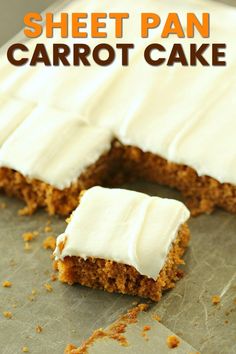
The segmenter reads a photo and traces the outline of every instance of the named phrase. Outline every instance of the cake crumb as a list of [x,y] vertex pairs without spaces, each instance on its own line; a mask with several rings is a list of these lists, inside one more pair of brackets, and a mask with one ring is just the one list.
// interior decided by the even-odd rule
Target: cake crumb
[[17,211],[18,216],[28,216],[32,215],[32,214],[35,210],[36,209],[29,206],[26,206],[18,210],[18,213]]
[[51,281],[53,281],[53,282],[57,280],[58,278],[56,274],[52,273],[50,277]]
[[43,244],[43,248],[46,249],[50,249],[54,251],[54,250],[56,246],[56,239],[55,237],[51,235],[44,239]]
[[23,353],[29,352],[29,348],[25,346],[22,348],[22,352],[25,352]]
[[[65,349],[64,354],[69,354],[74,353],[72,352],[77,350],[77,347],[76,346],[72,344],[68,344]],[[86,353],[85,351],[84,353]]]
[[5,318],[11,319],[12,317],[12,313],[9,311],[4,311],[3,314]]
[[167,337],[167,346],[171,349],[178,347],[180,343],[180,341],[175,335],[171,335]]
[[50,225],[46,225],[44,229],[44,232],[47,233],[52,232],[52,227]]
[[53,290],[52,286],[51,285],[51,284],[46,283],[45,282],[44,287],[48,292],[52,292]]
[[147,325],[146,324],[143,328],[143,332],[144,330],[145,332],[151,330],[151,326]]
[[39,232],[35,231],[31,232],[26,232],[22,234],[22,239],[23,237],[24,242],[30,242],[36,238],[39,234]]
[[[84,341],[82,345],[78,348],[72,344],[68,344],[64,352],[66,354],[84,354],[88,353],[89,347],[93,345],[96,340],[103,338],[109,338],[115,340],[122,346],[128,346],[128,342],[124,334],[128,325],[131,324],[137,323],[137,318],[139,313],[143,311],[147,311],[149,305],[145,304],[140,304],[130,310],[124,315],[120,316],[118,320],[116,321],[105,330],[101,328],[94,331],[92,335],[88,339]],[[149,327],[148,325],[144,327]]]
[[159,322],[161,322],[161,317],[158,315],[156,314],[152,316],[153,319]]
[[24,250],[26,251],[30,251],[32,248],[29,242],[25,242],[24,246]]
[[12,286],[12,282],[8,281],[3,281],[2,284],[2,286],[6,288],[10,288]]
[[36,325],[38,326],[35,328],[36,333],[40,333],[44,330],[43,329],[40,325]]
[[146,332],[151,330],[151,326],[147,325],[146,324],[143,328],[141,335],[143,336],[146,341],[148,341],[147,333]]
[[212,296],[212,300],[211,300],[213,305],[216,305],[220,303],[221,299],[219,295],[214,295]]

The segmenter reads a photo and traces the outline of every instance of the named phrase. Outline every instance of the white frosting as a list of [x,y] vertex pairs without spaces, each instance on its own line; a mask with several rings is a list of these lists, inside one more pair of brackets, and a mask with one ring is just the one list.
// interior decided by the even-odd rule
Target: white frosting
[[[114,39],[114,21],[107,21],[108,38],[101,40],[113,45],[122,42],[135,43],[135,49],[131,51],[129,67],[121,67],[119,54],[113,64],[107,67],[101,67],[93,63],[90,67],[45,67],[41,65],[34,67],[25,66],[17,69],[8,63],[4,48],[0,57],[0,93],[32,102],[55,107],[60,114],[78,116],[95,126],[101,126],[104,130],[108,128],[123,143],[137,146],[143,150],[157,154],[173,162],[185,164],[194,168],[199,175],[208,175],[222,182],[236,184],[236,121],[235,117],[236,103],[234,96],[236,89],[236,48],[235,44],[236,22],[236,9],[212,1],[195,0],[184,1],[180,0],[112,0],[82,0],[78,2],[62,1],[55,9],[66,12],[130,12],[130,19],[124,22],[124,39]],[[227,67],[204,67],[200,65],[193,67],[183,67],[177,64],[173,67],[151,67],[144,61],[143,54],[144,49],[148,44],[155,42],[162,43],[167,49],[167,56],[174,42],[181,43],[185,49],[187,57],[189,52],[189,43],[227,43],[226,57]],[[211,38],[203,39],[198,35],[193,39],[183,39],[171,36],[167,39],[160,39],[161,26],[147,39],[140,39],[140,12],[155,12],[159,14],[163,22],[168,12],[177,12],[185,26],[187,12],[199,13],[210,12]],[[35,175],[36,166],[27,162],[18,153],[22,148],[18,146],[22,143],[19,132],[17,138],[7,140],[2,163],[12,166],[29,175]],[[43,164],[37,163],[37,175],[56,186],[66,186],[72,179],[70,170],[52,170],[47,164],[52,164],[53,155]],[[62,39],[55,33],[54,39],[40,38],[40,42],[47,43],[47,48],[51,54],[53,42],[58,43],[64,42],[70,45],[78,41],[70,38]],[[45,118],[37,126],[43,131],[50,127],[49,108]],[[78,40],[88,44],[92,47],[99,43],[101,39],[86,39]],[[25,41],[31,53],[39,38]],[[61,140],[57,133],[51,130],[52,136],[50,150],[54,149],[52,141]],[[64,166],[70,165],[69,155],[60,154]],[[28,128],[28,135],[24,135],[24,141],[34,135],[34,125]],[[76,172],[83,170],[79,164],[83,163],[82,159],[74,160]],[[44,151],[49,151],[49,144],[43,138],[40,145]],[[37,145],[32,143],[31,154],[37,156]],[[109,146],[105,138],[104,146],[99,145],[103,153]],[[99,156],[97,149],[90,149],[94,152],[93,161]],[[7,137],[2,138],[0,129],[0,145]],[[211,58],[211,50],[205,57]],[[87,26],[90,28],[90,19]],[[17,41],[23,41],[23,37]],[[62,175],[56,176],[56,172]]]
[[[181,202],[173,200],[156,197],[151,197],[145,194],[121,189],[108,189],[100,187],[93,187],[85,192],[77,209],[73,212],[71,220],[64,233],[57,238],[57,246],[55,252],[56,259],[63,259],[67,256],[79,256],[84,259],[92,257],[115,261],[124,264],[133,266],[140,274],[145,275],[156,280],[166,260],[167,255],[181,225],[186,222],[190,215],[188,210]],[[66,239],[65,246],[61,253],[59,249],[59,244]]]
[[42,106],[38,106],[32,112],[5,142],[0,150],[0,166],[9,167],[22,173],[23,175],[41,180],[58,188],[63,189],[70,186],[87,167],[96,162],[101,155],[109,150],[111,146],[112,136],[111,132],[100,128],[91,126],[77,117],[64,111]]
[[16,98],[2,95],[0,98],[0,147],[4,142],[14,131],[23,121],[27,116],[33,109],[34,105],[33,103]]

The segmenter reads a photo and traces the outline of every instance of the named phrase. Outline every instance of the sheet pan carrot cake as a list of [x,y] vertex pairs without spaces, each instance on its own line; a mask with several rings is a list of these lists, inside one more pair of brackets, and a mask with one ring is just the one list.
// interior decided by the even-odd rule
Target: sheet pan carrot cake
[[[24,199],[27,204],[27,211],[32,213],[39,206],[46,207],[49,213],[69,214],[77,205],[79,192],[94,185],[108,185],[136,178],[140,178],[178,188],[186,198],[192,213],[209,212],[217,206],[236,213],[236,142],[235,138],[236,126],[235,114],[236,108],[235,92],[236,88],[235,62],[236,58],[235,38],[236,24],[236,10],[228,6],[208,1],[156,1],[146,0],[112,1],[80,0],[80,11],[88,13],[95,12],[106,12],[107,8],[112,12],[124,9],[131,14],[128,24],[133,31],[126,30],[126,35],[119,40],[136,44],[130,55],[130,66],[122,67],[118,55],[110,66],[102,67],[92,62],[90,67],[53,67],[49,69],[43,65],[15,67],[8,63],[4,47],[0,54],[0,189]],[[208,43],[226,43],[227,65],[218,67],[198,65],[186,68],[177,64],[170,68],[165,66],[153,67],[143,61],[143,51],[149,42],[160,42],[161,26],[152,31],[149,38],[140,38],[138,13],[143,12],[158,13],[163,19],[170,9],[179,15],[184,24],[186,12],[192,12],[200,15],[204,12],[211,12],[211,37],[203,39],[197,32],[194,40],[197,45],[204,41]],[[78,11],[77,2],[58,3],[55,20],[59,18],[61,12],[73,13]],[[74,40],[62,39],[56,30],[53,39],[46,38],[45,33],[39,39],[49,48],[55,42],[61,41],[73,46]],[[103,40],[114,47],[117,40],[114,36],[114,22],[106,21],[108,37]],[[176,39],[174,35],[165,39],[166,49],[171,48]],[[98,39],[88,37],[83,39],[91,48],[97,44]],[[188,50],[191,38],[180,39],[184,51]],[[36,41],[27,39],[29,51],[33,50]],[[16,41],[21,42],[25,39],[21,34]],[[210,59],[210,53],[206,52],[206,60]],[[136,8],[142,9],[137,13]]]
[[85,191],[81,195],[79,205],[72,215],[69,223],[64,233],[58,237],[55,253],[60,280],[69,284],[78,283],[89,287],[103,289],[109,292],[118,292],[146,297],[159,302],[163,290],[172,288],[180,275],[179,265],[184,263],[182,257],[189,240],[189,230],[186,222],[190,215],[188,209],[180,202],[174,200],[151,197],[145,194],[121,189],[111,189],[99,187],[94,187]]

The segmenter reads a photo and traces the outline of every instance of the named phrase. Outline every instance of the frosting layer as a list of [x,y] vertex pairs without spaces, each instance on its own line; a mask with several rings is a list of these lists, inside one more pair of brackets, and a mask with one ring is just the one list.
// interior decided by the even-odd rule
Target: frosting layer
[[[99,187],[93,187],[85,192],[77,209],[73,212],[71,220],[64,233],[58,237],[55,253],[56,259],[62,259],[67,256],[79,256],[85,259],[88,257],[94,257],[114,261],[135,267],[140,274],[156,279],[165,262],[167,255],[172,243],[175,239],[181,225],[186,222],[190,215],[188,210],[181,202],[169,199],[164,199],[157,197],[151,197],[145,194],[121,189],[110,189]],[[60,252],[59,244],[66,239],[64,249]]]
[[34,108],[34,103],[6,95],[6,96],[2,95],[0,98],[0,147],[14,131],[24,120]]
[[[111,146],[112,136],[111,132],[91,125],[85,122],[78,117],[58,109],[37,105],[18,128],[13,132],[0,149],[0,166],[10,168],[18,171],[25,176],[43,181],[61,189],[68,187],[77,180],[81,173],[89,166],[97,161],[101,155],[109,150]],[[22,119],[26,116],[23,113],[16,117]]]

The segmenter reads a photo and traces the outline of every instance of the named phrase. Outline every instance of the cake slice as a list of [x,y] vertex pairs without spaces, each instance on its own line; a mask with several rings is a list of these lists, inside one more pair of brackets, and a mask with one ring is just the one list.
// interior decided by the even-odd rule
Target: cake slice
[[189,240],[189,230],[186,222],[190,215],[188,209],[179,201],[148,196],[142,193],[120,189],[111,189],[99,187],[94,187],[81,194],[79,205],[72,215],[64,233],[58,237],[56,249],[54,253],[59,273],[59,279],[69,284],[79,283],[88,287],[104,289],[109,292],[117,292],[150,298],[155,301],[159,301],[163,290],[173,288],[181,273],[178,267],[185,262],[181,259]]
[[[0,191],[3,190],[10,195],[18,196],[26,202],[25,212],[30,214],[40,207],[44,207],[51,214],[69,215],[78,204],[79,192],[97,184],[103,185],[106,179],[112,181],[112,174],[116,174],[116,166],[119,149],[113,146],[113,136],[111,132],[89,124],[74,113],[66,112],[47,105],[36,105],[25,115],[21,122],[0,147]],[[12,114],[12,121],[16,122],[13,118],[19,114],[15,110]]]

